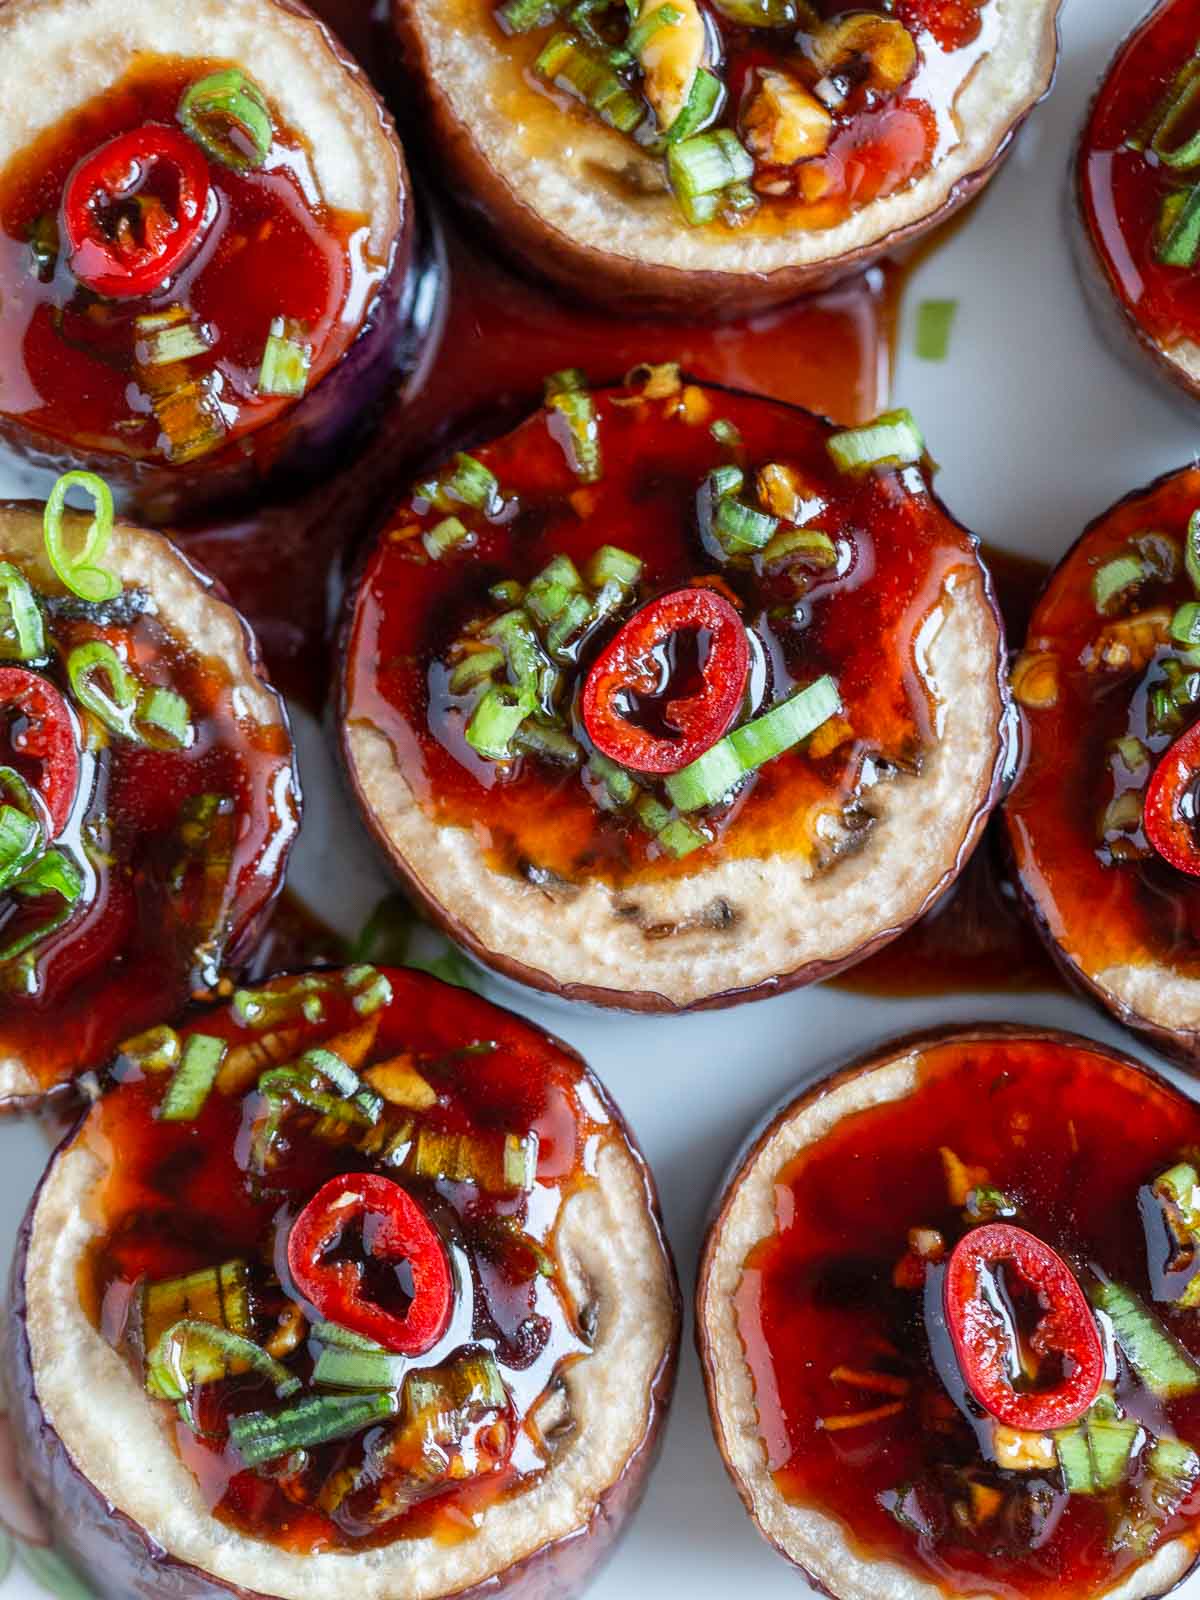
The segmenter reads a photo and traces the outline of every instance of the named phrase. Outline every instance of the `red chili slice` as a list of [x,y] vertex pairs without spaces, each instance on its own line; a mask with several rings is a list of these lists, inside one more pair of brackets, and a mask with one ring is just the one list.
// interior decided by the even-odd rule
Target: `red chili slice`
[[[682,769],[716,743],[730,727],[742,703],[751,662],[745,627],[734,606],[722,596],[709,588],[691,587],[669,592],[641,608],[616,635],[588,672],[582,695],[582,715],[589,737],[601,753],[630,770],[666,776]],[[660,711],[667,734],[654,732],[633,720],[638,700],[660,696],[669,682],[673,663],[670,653],[673,640],[688,633],[708,636],[699,643],[700,686],[692,693],[665,702]]]
[[[996,1222],[970,1231],[954,1248],[947,1267],[943,1293],[944,1311],[960,1370],[971,1392],[986,1412],[1013,1428],[1042,1431],[1067,1425],[1085,1412],[1097,1396],[1104,1376],[1104,1358],[1100,1335],[1090,1307],[1070,1268],[1051,1247],[1021,1228]],[[1028,1342],[1035,1357],[1061,1357],[1062,1375],[1054,1387],[1019,1389],[1013,1384],[1016,1356],[1011,1329],[984,1290],[983,1278],[1000,1265],[1010,1269],[1037,1296],[1042,1314]]]
[[1199,722],[1173,742],[1160,760],[1148,784],[1143,811],[1143,828],[1151,845],[1168,864],[1189,875],[1200,877],[1200,730]]
[[150,123],[114,138],[82,160],[68,178],[62,199],[62,218],[73,274],[83,284],[105,297],[124,298],[145,295],[158,289],[184,263],[201,240],[207,216],[210,190],[207,162],[200,148],[182,133],[164,125]]
[[[427,1352],[444,1333],[450,1319],[453,1295],[450,1264],[444,1245],[417,1201],[401,1186],[379,1175],[360,1173],[341,1176],[327,1182],[297,1217],[287,1241],[288,1267],[297,1290],[324,1318],[400,1354],[415,1356]],[[347,1258],[332,1259],[332,1253],[342,1240],[348,1225],[360,1226],[363,1251],[380,1265],[407,1263],[412,1277],[412,1300],[401,1316],[368,1297],[365,1263]]]
[[[74,719],[62,695],[47,679],[27,669],[14,666],[0,667],[0,708],[7,720],[7,739],[13,753],[14,763],[45,802],[54,839],[67,825],[79,786],[81,757]],[[26,763],[37,763],[38,771],[30,772]]]

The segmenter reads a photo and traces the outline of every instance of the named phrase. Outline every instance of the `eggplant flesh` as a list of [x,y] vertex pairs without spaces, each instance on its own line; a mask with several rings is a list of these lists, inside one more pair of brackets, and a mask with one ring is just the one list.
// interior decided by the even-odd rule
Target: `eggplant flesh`
[[414,221],[411,181],[390,115],[361,70],[321,21],[298,0],[11,0],[0,12],[0,49],[13,76],[26,90],[0,107],[0,169],[79,105],[104,92],[126,72],[139,54],[234,62],[248,71],[291,126],[308,140],[321,203],[365,218],[365,256],[379,271],[364,304],[347,306],[343,314],[356,320],[357,334],[339,362],[294,405],[232,446],[185,464],[133,459],[105,450],[68,445],[15,415],[0,415],[0,443],[29,466],[54,474],[71,466],[97,471],[111,484],[120,509],[158,522],[249,497],[269,478],[290,485],[328,469],[356,423],[395,379],[399,365],[411,355],[404,335],[413,315]]
[[21,1465],[57,1544],[85,1571],[103,1600],[145,1595],[177,1600],[213,1600],[232,1593],[246,1600],[326,1600],[343,1593],[361,1600],[432,1600],[503,1595],[519,1600],[574,1596],[608,1553],[643,1493],[673,1385],[680,1322],[677,1293],[648,1170],[624,1135],[606,1142],[597,1159],[596,1180],[568,1198],[555,1236],[564,1285],[593,1335],[591,1352],[564,1374],[565,1412],[557,1418],[553,1459],[535,1484],[482,1512],[474,1536],[450,1546],[426,1536],[356,1553],[293,1554],[218,1522],[211,1516],[199,1486],[176,1454],[172,1418],[146,1396],[139,1380],[88,1319],[79,1302],[78,1273],[96,1229],[91,1203],[106,1174],[100,1160],[72,1134],[52,1160],[23,1225],[13,1269],[11,1333],[5,1375]]

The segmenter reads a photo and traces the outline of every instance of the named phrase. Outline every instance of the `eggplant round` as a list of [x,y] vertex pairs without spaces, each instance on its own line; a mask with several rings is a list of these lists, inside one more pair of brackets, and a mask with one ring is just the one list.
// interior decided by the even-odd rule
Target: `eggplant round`
[[1077,145],[1074,176],[1076,252],[1084,288],[1100,329],[1145,370],[1147,362],[1193,399],[1200,396],[1200,313],[1194,291],[1196,248],[1164,221],[1191,167],[1180,169],[1155,155],[1150,143],[1165,136],[1168,152],[1175,142],[1166,119],[1174,78],[1188,72],[1200,23],[1200,10],[1193,0],[1160,0],[1122,41],[1095,93]]
[[[407,888],[442,928],[486,965],[522,983],[572,999],[649,1013],[733,1004],[825,978],[869,954],[922,914],[963,866],[998,795],[1006,766],[1008,722],[1001,625],[975,540],[946,514],[919,463],[843,472],[832,464],[838,430],[807,412],[736,392],[684,383],[674,368],[659,368],[587,397],[600,462],[584,484],[555,403],[474,455],[499,481],[490,513],[457,506],[464,538],[440,553],[432,530],[447,520],[417,486],[395,509],[359,580],[344,636],[340,708],[344,756],[363,814]],[[786,750],[708,806],[678,805],[669,780],[615,771],[591,741],[579,697],[598,655],[634,608],[680,585],[731,597],[745,617],[752,665],[737,727],[831,673],[845,704],[814,741]],[[537,576],[563,554],[572,585],[613,545],[639,576],[596,595],[592,612],[548,668],[549,704],[519,730],[505,760],[479,757],[470,739],[480,694],[507,696],[516,667],[490,647],[495,670],[459,694],[459,661],[539,604]],[[731,471],[743,481],[741,510],[778,529],[764,549],[730,556],[714,539],[711,472]]]
[[[504,36],[491,7],[480,0],[392,0],[393,23],[413,82],[419,90],[437,153],[456,189],[489,224],[500,247],[566,291],[632,310],[697,315],[738,314],[829,285],[944,221],[978,192],[1007,154],[1018,126],[1051,86],[1057,56],[1059,0],[992,0],[953,8],[912,0],[882,24],[903,34],[907,56],[901,68],[876,67],[868,49],[851,49],[838,30],[863,20],[860,12],[821,21],[812,7],[790,3],[716,6],[709,14],[688,0],[679,25],[658,35],[685,44],[686,63],[657,67],[649,78],[630,68],[617,103],[643,106],[644,117],[633,138],[533,70],[536,56],[565,25],[547,26],[545,9],[534,32]],[[749,83],[767,60],[771,88],[802,104],[803,120],[782,145],[771,131],[780,103],[770,101],[752,185],[735,186],[740,207],[702,225],[689,224],[671,191],[661,145],[644,134],[675,114],[683,80],[703,61],[720,76],[722,56],[731,75]],[[884,167],[891,156],[859,157],[863,140],[890,151],[887,116],[915,117],[892,188],[874,176],[872,161]],[[727,85],[713,118],[741,134],[744,164],[750,90],[738,100]],[[962,35],[939,34],[958,47],[945,49],[934,36],[951,14]],[[774,18],[768,26],[746,26],[757,14]],[[810,145],[814,117],[820,151]]]
[[[1196,1513],[1183,1485],[1163,1521],[1146,1523],[1143,1547],[1117,1537],[1123,1514],[1136,1522],[1145,1470],[1131,1463],[1108,1485],[1070,1483],[1061,1435],[1002,1430],[971,1393],[945,1326],[943,1275],[952,1240],[1001,1217],[1050,1246],[1089,1293],[1104,1271],[1163,1319],[1193,1359],[1200,1346],[1194,1313],[1161,1304],[1157,1233],[1143,1223],[1139,1203],[1158,1209],[1149,1187],[1194,1140],[1200,1113],[1175,1087],[1092,1040],[1059,1031],[995,1024],[910,1036],[883,1046],[788,1099],[751,1138],[718,1195],[701,1257],[696,1294],[696,1336],[717,1449],[758,1532],[822,1593],[840,1600],[1002,1593],[1016,1600],[1093,1600],[1101,1594],[1131,1600],[1165,1594],[1196,1562]],[[1151,1433],[1195,1435],[1187,1401],[1162,1407],[1127,1357],[1119,1335],[1110,1355],[1118,1399],[1111,1413],[1137,1439],[1143,1414]],[[1020,1263],[1004,1281],[1021,1304]]]
[[[299,0],[100,0],[11,0],[0,15],[0,43],[15,80],[29,87],[0,113],[0,187],[5,215],[5,311],[0,328],[14,349],[24,340],[40,362],[36,372],[12,364],[0,389],[0,439],[36,467],[87,466],[111,482],[121,507],[157,522],[254,493],[266,479],[289,484],[324,470],[397,373],[412,312],[413,198],[404,156],[388,113],[364,74],[325,27]],[[234,67],[247,75],[268,119],[271,175],[235,169],[198,144],[211,184],[207,233],[171,277],[141,297],[108,297],[75,280],[76,247],[59,195],[74,159],[148,118],[178,141],[174,100],[202,75]],[[260,371],[271,332],[281,332],[310,357],[305,372],[266,379]],[[134,318],[174,315],[181,305],[199,342],[181,346],[171,328],[160,351]],[[60,163],[54,182],[36,174],[46,152]],[[31,169],[40,188],[26,193]]]
[[[213,580],[158,533],[117,521],[102,562],[125,585],[115,599],[90,603],[69,592],[50,564],[40,505],[0,504],[0,558],[26,581],[41,614],[46,650],[28,662],[24,689],[11,686],[15,650],[9,621],[4,636],[5,800],[15,803],[9,771],[48,794],[45,760],[32,746],[22,695],[47,680],[77,767],[57,818],[45,818],[40,860],[64,861],[76,898],[31,895],[30,878],[6,876],[4,937],[0,941],[0,1107],[25,1109],[107,1059],[119,1041],[227,980],[251,954],[271,912],[299,826],[300,793],[287,715],[281,698],[265,679],[256,639]],[[183,713],[187,727],[174,736],[143,716],[141,698],[154,685],[167,696],[159,704]],[[69,664],[95,640],[128,675],[120,686],[102,665],[82,670],[84,700]],[[89,517],[70,511],[63,520],[67,549],[82,547]]]
[[1023,767],[1004,807],[1018,886],[1038,928],[1064,972],[1105,1008],[1185,1067],[1200,1066],[1200,881],[1159,853],[1145,826],[1145,801],[1157,770],[1194,720],[1199,689],[1189,645],[1173,629],[1178,612],[1198,596],[1184,554],[1191,518],[1200,506],[1200,472],[1190,465],[1132,494],[1095,520],[1054,570],[1031,618],[1023,652],[1014,666],[1013,689],[1022,720]]
[[[254,1002],[288,1012],[283,1028],[342,1056],[340,1094],[352,1059],[388,1099],[370,1155],[298,1104],[259,1147],[267,1083],[255,1090],[264,1062],[280,1081],[278,1033],[210,1009],[183,1031],[223,1038],[228,1052],[197,1122],[161,1120],[171,1088],[118,1058],[116,1088],[87,1113],[55,1154],[26,1218],[13,1271],[14,1332],[6,1375],[23,1470],[56,1538],[107,1600],[150,1591],[189,1600],[235,1594],[246,1600],[299,1600],[346,1591],[370,1600],[393,1596],[574,1595],[609,1549],[642,1495],[673,1385],[679,1338],[680,1299],[651,1175],[612,1101],[574,1052],[530,1024],[470,994],[409,970],[357,968],[271,981]],[[389,1250],[345,1222],[339,1258],[364,1284],[334,1317],[299,1276],[296,1243],[309,1212],[332,1185],[358,1182],[364,1168],[376,1186],[401,1193],[430,1220],[457,1286],[447,1331],[394,1363],[400,1435],[409,1424],[409,1380],[438,1385],[465,1351],[511,1395],[506,1451],[518,1468],[492,1493],[485,1478],[496,1429],[449,1438],[454,1412],[432,1419],[443,1456],[406,1457],[401,1479],[366,1476],[366,1492],[394,1495],[381,1515],[339,1522],[334,1490],[358,1460],[376,1460],[390,1428],[374,1423],[342,1445],[311,1446],[280,1492],[281,1463],[241,1467],[233,1439],[213,1456],[190,1430],[178,1435],[175,1408],[145,1392],[141,1350],[181,1281],[156,1282],[164,1262],[188,1275],[184,1316],[206,1316],[194,1268],[226,1261],[236,1237],[249,1285],[246,1306],[264,1340],[285,1294],[301,1333],[287,1346],[306,1405],[326,1379],[305,1353],[347,1335],[329,1325],[385,1304],[386,1285],[352,1263]],[[197,1425],[214,1426],[201,1394],[206,1383],[237,1391],[238,1378],[208,1372],[191,1391]],[[487,1152],[520,1136],[522,1177]],[[437,1510],[464,1480],[468,1500],[447,1522]],[[141,1306],[118,1328],[111,1308],[132,1293]],[[422,1492],[439,1492],[424,1520],[407,1520]],[[108,1282],[105,1313],[80,1303]],[[215,1302],[228,1326],[236,1321],[228,1288]],[[424,1293],[414,1256],[412,1303]],[[309,1271],[337,1276],[311,1253]]]

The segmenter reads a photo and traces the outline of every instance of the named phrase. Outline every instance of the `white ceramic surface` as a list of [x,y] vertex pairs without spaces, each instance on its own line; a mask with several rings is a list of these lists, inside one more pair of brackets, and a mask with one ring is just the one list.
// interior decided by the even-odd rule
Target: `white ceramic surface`
[[[942,467],[939,489],[958,517],[995,545],[1054,560],[1089,520],[1122,494],[1198,453],[1200,417],[1150,377],[1129,368],[1099,339],[1079,293],[1068,244],[1066,201],[1069,152],[1092,90],[1114,47],[1143,9],[1129,0],[1067,0],[1063,16],[1063,56],[1053,94],[1024,129],[1013,158],[960,227],[927,257],[907,283],[893,397],[914,410]],[[1072,1027],[1145,1057],[1126,1035],[1083,1002],[1048,994],[873,1001],[822,987],[730,1011],[677,1019],[634,1019],[551,1004],[487,980],[486,991],[565,1037],[585,1055],[621,1103],[656,1172],[686,1297],[690,1295],[706,1212],[726,1165],[750,1124],[781,1095],[871,1042],[921,1025],[1001,1019]],[[661,1461],[631,1533],[591,1592],[592,1600],[640,1600],[654,1594],[711,1600],[752,1592],[756,1600],[792,1600],[806,1586],[756,1535],[724,1474],[711,1439],[688,1318],[679,1388]],[[291,882],[318,896],[325,916],[350,933],[389,886],[336,783],[321,732],[301,717],[301,760],[308,810]],[[0,1204],[6,1253],[46,1154],[46,1135],[34,1124],[0,1124]],[[0,1529],[0,1600],[34,1600],[48,1590],[70,1600],[90,1593],[42,1552],[8,1540]],[[947,362],[918,361],[913,344],[917,306],[926,297],[959,301]],[[15,1516],[5,1496],[0,1449],[0,1520]],[[1178,1592],[1200,1600],[1200,1576]]]

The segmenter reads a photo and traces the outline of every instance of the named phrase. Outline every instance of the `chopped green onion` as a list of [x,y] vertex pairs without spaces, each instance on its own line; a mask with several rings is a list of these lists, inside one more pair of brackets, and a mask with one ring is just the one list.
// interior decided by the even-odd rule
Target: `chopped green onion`
[[766,713],[730,733],[690,765],[666,778],[666,791],[681,812],[695,811],[720,801],[743,777],[795,746],[842,708],[835,680],[827,674]]
[[504,666],[504,654],[499,648],[489,646],[466,656],[453,667],[448,680],[449,691],[453,694],[464,694],[490,679]]
[[1200,645],[1200,603],[1189,602],[1178,607],[1172,618],[1169,630],[1172,638],[1187,646]]
[[639,580],[643,567],[642,561],[628,551],[609,545],[602,545],[591,557],[585,568],[587,582],[598,590],[608,583],[616,583],[627,589],[632,588]]
[[838,470],[849,473],[860,473],[875,467],[895,467],[920,461],[925,452],[925,440],[911,412],[905,408],[884,414],[864,426],[835,433],[827,441],[827,450]]
[[141,367],[163,366],[186,361],[209,351],[212,341],[204,325],[195,321],[185,307],[177,305],[162,311],[140,315],[135,319],[136,359]]
[[1189,269],[1195,265],[1200,252],[1200,183],[1184,194],[1171,192],[1164,198],[1155,233],[1155,256],[1161,264]]
[[330,1343],[323,1348],[312,1371],[313,1382],[324,1387],[376,1391],[399,1388],[408,1362],[404,1357],[394,1355],[382,1349],[368,1350]]
[[311,1337],[324,1345],[332,1345],[342,1348],[380,1353],[384,1351],[384,1347],[360,1334],[335,1323],[327,1322],[320,1322],[313,1325],[310,1330]]
[[667,155],[669,182],[687,220],[695,225],[711,219],[719,203],[717,197],[720,191],[751,176],[754,171],[754,158],[744,149],[731,129],[721,128],[669,144]]
[[1188,116],[1200,87],[1200,66],[1193,56],[1175,80],[1166,106],[1150,141],[1150,149],[1165,166],[1178,170],[1187,170],[1200,164],[1200,131],[1193,130],[1179,145],[1172,145],[1169,140],[1180,122],[1185,119],[1194,124],[1195,119]]
[[185,1039],[181,1059],[158,1109],[159,1119],[167,1121],[193,1121],[201,1112],[215,1083],[216,1077],[227,1050],[227,1043],[218,1037],[202,1034],[192,1034]]
[[1200,1474],[1200,1455],[1186,1442],[1177,1438],[1161,1437],[1155,1440],[1149,1452],[1147,1463],[1152,1474],[1160,1479],[1189,1484]]
[[1127,553],[1108,561],[1096,571],[1093,577],[1093,596],[1097,610],[1103,613],[1108,611],[1113,601],[1121,596],[1128,590],[1144,581],[1146,574],[1145,566],[1139,558]]
[[260,395],[293,398],[303,395],[307,387],[312,357],[312,348],[299,337],[299,327],[278,315],[272,321],[261,364],[256,390]]
[[554,0],[508,0],[494,12],[498,25],[506,36],[530,32],[547,25],[554,19],[558,8]]
[[726,419],[718,419],[710,425],[710,433],[716,442],[730,449],[737,449],[742,447],[742,437],[736,425]]
[[371,1425],[394,1416],[397,1410],[397,1398],[392,1392],[373,1395],[324,1395],[305,1399],[297,1405],[272,1415],[255,1411],[232,1418],[229,1425],[230,1439],[241,1455],[246,1466],[251,1468],[299,1449],[304,1449],[354,1435]]
[[30,661],[41,659],[46,656],[46,643],[40,606],[26,578],[15,566],[6,561],[0,561],[0,659]]
[[1110,1397],[1102,1394],[1087,1413],[1073,1426],[1055,1432],[1054,1437],[1059,1465],[1064,1477],[1064,1484],[1069,1494],[1098,1494],[1117,1488],[1123,1481],[1141,1431],[1140,1425],[1135,1421],[1119,1416]]
[[625,47],[632,56],[640,58],[645,47],[663,28],[677,26],[683,19],[683,14],[675,7],[669,4],[663,4],[638,20],[631,28],[627,36]]
[[476,706],[466,726],[465,735],[468,744],[479,754],[489,760],[504,761],[513,759],[512,743],[517,730],[534,709],[531,698],[508,684],[490,686]]
[[322,993],[330,987],[327,980],[310,976],[279,988],[268,988],[255,990],[239,989],[233,994],[232,1007],[234,1018],[241,1026],[264,1030],[301,1017],[309,1023],[321,1022],[324,1016]]
[[181,98],[176,115],[185,132],[214,160],[239,173],[262,167],[270,152],[274,137],[272,120],[262,89],[239,68],[228,68],[206,76],[191,84]]
[[504,579],[491,586],[488,592],[491,599],[497,604],[507,608],[517,607],[523,602],[525,590],[523,585],[514,579]]
[[435,1129],[425,1124],[418,1127],[407,1165],[413,1176],[423,1179],[470,1183],[490,1193],[529,1192],[536,1181],[538,1139],[536,1134],[453,1133]]
[[499,501],[499,484],[494,474],[474,457],[464,452],[459,452],[455,457],[453,465],[444,469],[436,478],[424,481],[416,488],[416,498],[427,501],[441,511],[448,512],[453,510],[456,504],[463,504],[486,513],[493,512]]
[[62,849],[50,849],[33,861],[11,885],[14,892],[31,897],[52,893],[59,895],[67,905],[74,905],[82,894],[84,885],[83,873],[73,859]]
[[710,836],[684,818],[675,818],[658,831],[656,838],[658,844],[675,859],[681,859],[710,842]]
[[246,1337],[205,1321],[183,1319],[165,1330],[147,1355],[145,1386],[147,1393],[155,1397],[178,1402],[187,1400],[195,1387],[250,1372],[274,1385],[280,1399],[299,1390],[302,1381],[259,1346]]
[[223,441],[228,430],[228,420],[220,399],[220,378],[209,371],[197,377],[161,388],[152,395],[153,410],[161,432],[161,444],[168,459],[176,464],[194,461],[216,449]]
[[702,66],[695,73],[685,105],[665,133],[669,145],[676,145],[707,128],[715,118],[724,97],[724,87],[720,78]]
[[[1160,1233],[1163,1226],[1175,1246],[1165,1267],[1169,1289],[1155,1289],[1155,1299],[1167,1299],[1188,1310],[1200,1306],[1200,1179],[1194,1166],[1183,1161],[1162,1174],[1138,1198],[1150,1250],[1156,1251],[1157,1241],[1151,1235]],[[1173,1292],[1181,1277],[1184,1281],[1179,1292]]]
[[1189,519],[1184,548],[1185,569],[1189,578],[1198,594],[1200,594],[1200,510],[1194,511]]
[[155,1073],[167,1071],[177,1066],[181,1055],[182,1043],[176,1030],[164,1023],[151,1028],[122,1042],[118,1047],[118,1057],[128,1060],[144,1072]]
[[315,1113],[321,1120],[313,1130],[318,1136],[339,1139],[347,1128],[370,1127],[378,1123],[382,1110],[380,1097],[359,1090],[352,1098],[328,1092],[325,1071],[298,1064],[269,1069],[259,1078],[256,1089],[266,1104],[266,1114],[256,1124],[251,1144],[251,1167],[258,1174],[266,1173],[283,1122],[291,1106]]
[[[84,600],[100,603],[116,598],[122,591],[122,583],[115,573],[99,565],[109,545],[114,525],[114,509],[111,491],[103,479],[90,472],[74,471],[61,475],[52,488],[44,508],[43,529],[46,552],[53,569],[68,590]],[[93,500],[93,515],[80,548],[74,553],[68,551],[63,523],[66,510],[66,497],[73,487],[83,491]]]
[[529,701],[529,710],[539,709],[548,717],[552,714],[555,700],[561,684],[561,675],[543,648],[525,610],[513,610],[498,617],[489,626],[487,638],[503,651],[510,683],[524,700]]
[[632,133],[644,117],[643,104],[626,87],[620,78],[607,63],[588,50],[578,36],[568,32],[560,32],[552,37],[534,62],[534,70],[539,76],[586,104],[606,123],[623,133]]
[[1131,737],[1123,737],[1114,741],[1114,748],[1126,769],[1131,772],[1137,771],[1149,762],[1149,754],[1145,746],[1139,739]]
[[589,773],[604,786],[609,802],[618,807],[629,804],[638,792],[639,786],[631,774],[598,751],[592,751],[588,758],[587,765]]
[[820,529],[796,528],[785,528],[776,534],[762,552],[763,561],[769,564],[791,557],[799,558],[818,566],[824,567],[836,565],[838,558],[837,548],[830,536]]
[[573,561],[565,555],[556,555],[531,582],[526,590],[525,605],[535,621],[544,626],[555,621],[567,605],[572,595],[581,594],[583,590],[583,581]]
[[37,820],[11,805],[0,803],[0,889],[9,889],[36,858],[42,843],[42,830]]
[[344,974],[344,980],[351,993],[353,1010],[360,1016],[369,1016],[389,1005],[393,997],[393,990],[387,977],[368,963],[347,968]]
[[565,424],[571,469],[582,482],[593,483],[600,480],[602,472],[598,417],[594,400],[587,386],[585,375],[574,368],[553,374],[545,380],[545,404]]
[[1096,1282],[1088,1289],[1092,1304],[1109,1317],[1117,1341],[1138,1377],[1158,1399],[1168,1400],[1200,1390],[1200,1365],[1131,1290],[1117,1282]]
[[67,658],[67,673],[75,699],[111,732],[126,737],[137,738],[132,719],[139,699],[137,680],[121,660],[112,645],[103,640],[92,640],[74,648]]
[[470,538],[470,532],[458,517],[452,515],[444,518],[422,535],[423,546],[432,559],[439,559],[449,551]]
[[671,812],[654,794],[642,793],[637,800],[634,809],[642,826],[651,834],[657,835],[668,826],[671,819]]
[[[550,654],[556,661],[565,662],[573,659],[574,637],[590,623],[594,614],[594,603],[585,595],[581,593],[570,596],[548,630],[546,636],[546,645]],[[622,597],[616,596],[613,603],[617,602]]]
[[713,499],[739,494],[744,486],[745,478],[743,472],[738,467],[728,464],[712,470],[707,476],[706,486]]
[[166,1330],[183,1318],[205,1322],[247,1336],[253,1331],[248,1268],[244,1260],[236,1259],[214,1267],[209,1267],[183,1276],[147,1284],[143,1287],[141,1301],[142,1342],[146,1350],[152,1349]]
[[713,531],[721,546],[728,555],[735,556],[760,550],[769,544],[779,526],[778,519],[728,496],[723,496],[716,501],[713,511]]
[[916,334],[916,354],[919,359],[934,362],[944,361],[948,355],[951,333],[958,305],[957,299],[929,299],[921,302],[918,308]]
[[564,729],[551,725],[544,725],[530,718],[521,724],[515,735],[515,742],[522,749],[545,760],[564,765],[576,766],[582,758],[580,746]]
[[186,699],[175,691],[161,686],[151,685],[143,691],[137,702],[136,720],[143,727],[153,731],[146,741],[172,748],[185,748],[192,742],[193,730],[190,718],[190,708]]

